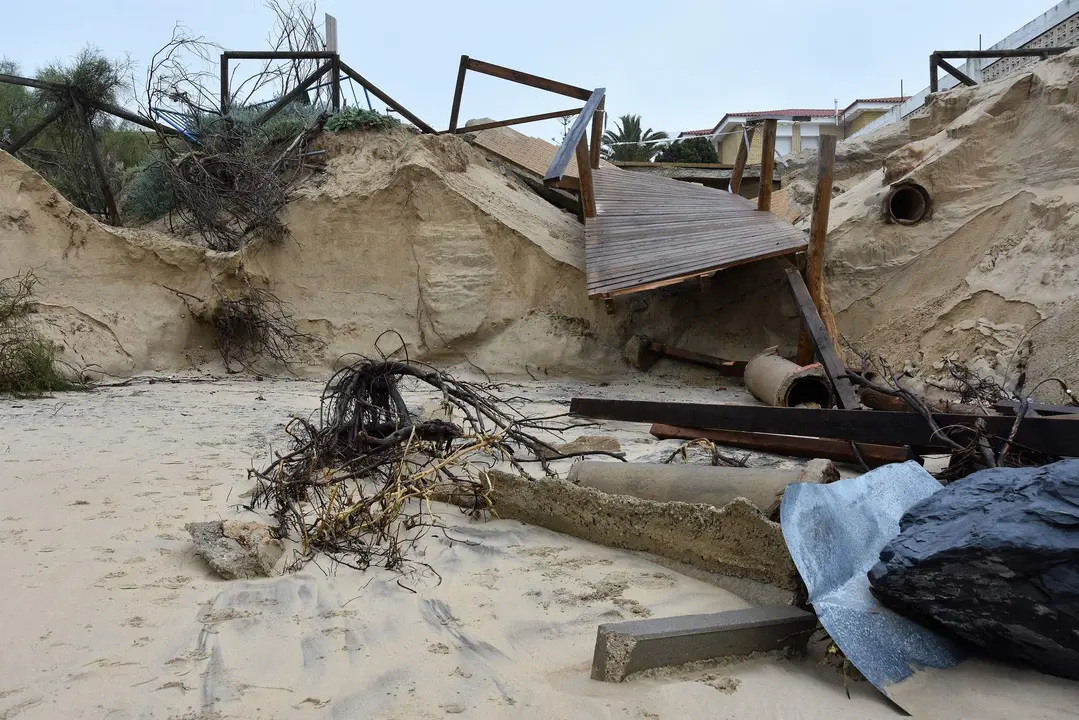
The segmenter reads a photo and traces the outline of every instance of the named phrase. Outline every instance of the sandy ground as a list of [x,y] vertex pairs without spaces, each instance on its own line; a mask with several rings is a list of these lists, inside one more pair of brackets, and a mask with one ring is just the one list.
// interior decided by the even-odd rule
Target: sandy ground
[[[0,660],[0,719],[17,718],[432,718],[438,717],[635,718],[793,717],[806,718],[891,718],[899,715],[867,682],[851,683],[848,700],[841,675],[814,657],[796,661],[765,657],[723,666],[666,672],[613,686],[588,679],[596,626],[603,622],[746,607],[740,597],[636,554],[602,547],[512,521],[475,522],[443,507],[449,532],[429,539],[418,558],[434,570],[360,572],[323,562],[291,575],[252,581],[222,581],[194,553],[184,522],[234,516],[239,496],[250,487],[244,471],[264,460],[269,445],[283,446],[283,420],[316,409],[320,385],[308,382],[234,381],[141,384],[33,401],[0,401],[0,569],[9,580],[0,602],[4,630]],[[545,380],[531,390],[555,405],[584,392],[614,397],[734,400],[744,391],[647,386],[632,380],[601,387]],[[644,425],[609,424],[634,459],[657,459],[678,443],[654,441]],[[418,406],[425,398],[412,394],[405,399]]]

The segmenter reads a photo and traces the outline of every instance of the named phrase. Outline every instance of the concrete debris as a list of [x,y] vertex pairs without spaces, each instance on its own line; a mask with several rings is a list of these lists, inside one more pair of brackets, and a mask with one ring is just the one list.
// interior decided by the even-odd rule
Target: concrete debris
[[743,656],[758,652],[781,650],[804,654],[810,634],[817,628],[817,619],[813,614],[787,605],[667,618],[659,618],[600,625],[598,629],[591,674],[592,679],[610,682],[622,682],[630,674],[655,668],[678,665],[729,656]]
[[272,527],[261,523],[226,520],[226,521],[192,522],[184,525],[194,541],[196,552],[220,575],[227,580],[270,576],[274,574],[275,565],[285,551],[280,540],[272,536]]

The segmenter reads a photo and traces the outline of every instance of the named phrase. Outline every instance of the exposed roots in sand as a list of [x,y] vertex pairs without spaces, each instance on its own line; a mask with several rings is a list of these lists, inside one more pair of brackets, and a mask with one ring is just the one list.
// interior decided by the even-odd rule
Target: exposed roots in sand
[[[409,550],[430,530],[442,527],[429,506],[431,500],[449,500],[480,516],[491,509],[490,486],[485,473],[498,462],[507,462],[525,476],[525,463],[538,463],[550,475],[550,460],[587,455],[606,455],[622,459],[622,454],[596,451],[562,453],[532,433],[558,433],[581,425],[556,417],[529,417],[520,411],[524,398],[499,398],[497,385],[480,385],[462,381],[420,362],[360,358],[331,377],[325,388],[317,423],[295,417],[285,429],[293,440],[291,449],[264,469],[248,471],[256,482],[252,505],[270,509],[279,523],[279,534],[299,542],[301,546],[290,569],[297,569],[322,552],[346,566],[365,569],[375,562],[391,569],[402,568]],[[462,418],[459,424],[438,419],[418,420],[409,413],[398,387],[403,381],[438,390],[448,416]]]
[[237,299],[221,298],[211,314],[217,340],[217,345],[226,369],[232,373],[235,365],[254,373],[257,363],[269,361],[286,367],[294,362],[299,351],[306,344],[321,344],[314,336],[299,331],[288,306],[268,289],[249,287],[248,291]]

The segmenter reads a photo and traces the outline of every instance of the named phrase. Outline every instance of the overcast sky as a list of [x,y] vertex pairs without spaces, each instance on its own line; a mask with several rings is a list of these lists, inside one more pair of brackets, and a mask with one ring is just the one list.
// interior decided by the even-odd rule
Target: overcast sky
[[[459,3],[443,0],[322,0],[317,7],[337,17],[341,58],[438,130],[446,128],[460,54],[590,88],[606,87],[608,112],[643,114],[645,126],[672,132],[713,126],[724,113],[793,107],[842,108],[857,97],[899,95],[901,79],[908,95],[928,85],[928,54],[935,49],[969,49],[992,45],[1054,5],[1053,0],[905,0],[887,3],[873,0],[769,0],[672,3],[484,0]],[[0,35],[0,56],[18,62],[26,75],[48,62],[68,57],[90,42],[116,58],[129,54],[141,74],[153,53],[168,40],[176,23],[229,49],[263,49],[274,18],[260,0],[5,0]],[[572,107],[573,100],[469,72],[461,118],[505,118]],[[549,122],[525,130],[549,138],[558,129]]]

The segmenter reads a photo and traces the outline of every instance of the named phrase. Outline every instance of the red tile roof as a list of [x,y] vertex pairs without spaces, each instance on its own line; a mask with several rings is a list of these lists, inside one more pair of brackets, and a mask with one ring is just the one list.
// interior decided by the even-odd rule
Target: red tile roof
[[726,117],[771,117],[776,116],[780,117],[795,116],[826,117],[832,117],[835,113],[834,109],[781,109],[779,110],[756,111],[733,113],[727,113]]
[[852,102],[851,105],[862,102],[869,103],[898,104],[910,99],[910,96],[904,96],[902,97],[897,96],[893,97],[863,98],[859,98]]
[[706,128],[707,129],[692,130],[680,132],[678,136],[679,138],[684,137],[688,137],[708,135],[712,133],[712,129]]

